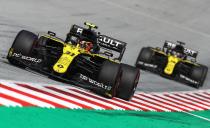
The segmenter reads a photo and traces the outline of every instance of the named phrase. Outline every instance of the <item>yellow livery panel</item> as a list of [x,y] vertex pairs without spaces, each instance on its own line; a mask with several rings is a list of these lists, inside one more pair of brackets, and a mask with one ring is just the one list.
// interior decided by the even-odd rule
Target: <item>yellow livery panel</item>
[[164,70],[164,74],[165,73],[169,75],[171,75],[173,72],[176,65],[180,60],[180,59],[174,56],[169,56],[168,58],[168,62]]
[[79,55],[81,51],[78,46],[74,46],[66,45],[63,47],[63,53],[59,59],[53,67],[53,70],[58,73],[65,73],[67,70],[69,66],[77,55]]
[[63,54],[59,59],[55,65],[53,66],[53,70],[58,73],[65,73],[67,70],[72,61],[73,61],[74,57],[72,57],[67,54]]

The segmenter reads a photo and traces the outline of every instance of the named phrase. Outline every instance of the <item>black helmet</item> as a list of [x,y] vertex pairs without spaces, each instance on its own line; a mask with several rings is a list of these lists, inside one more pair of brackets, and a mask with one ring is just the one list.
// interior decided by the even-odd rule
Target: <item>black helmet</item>
[[181,45],[176,45],[174,49],[172,50],[179,53],[184,54],[184,47]]
[[84,29],[81,37],[80,36],[81,40],[83,40],[95,43],[97,42],[97,33],[95,31],[88,29],[85,30]]
[[180,58],[183,58],[184,56],[184,47],[181,45],[176,45],[175,48],[172,49],[172,54]]

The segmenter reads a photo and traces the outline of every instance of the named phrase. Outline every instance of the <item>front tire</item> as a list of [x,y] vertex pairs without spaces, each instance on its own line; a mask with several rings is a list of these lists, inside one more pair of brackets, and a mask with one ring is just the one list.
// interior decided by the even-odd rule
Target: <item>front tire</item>
[[199,82],[199,84],[194,85],[195,88],[199,88],[202,87],[206,78],[208,70],[208,67],[201,65],[203,66],[197,66],[193,67],[191,75],[192,79]]
[[136,68],[126,64],[121,64],[122,72],[121,83],[117,90],[117,97],[122,99],[125,100],[129,101],[134,94],[139,80],[140,74],[140,70]]
[[139,64],[140,61],[144,63],[151,63],[154,52],[152,51],[150,47],[145,47],[143,48],[142,48],[140,52],[136,61],[136,62],[135,66],[141,68],[142,69],[146,68]]
[[24,30],[23,30],[19,32],[16,37],[8,53],[7,58],[10,63],[15,65],[18,66],[22,66],[19,62],[14,59],[13,59],[11,54],[14,53],[19,53],[17,54],[21,53],[22,55],[29,56],[32,50],[34,45],[36,44],[34,43],[38,40],[38,36],[31,32]]
[[103,65],[101,69],[98,77],[98,81],[104,84],[105,85],[111,86],[113,88],[106,94],[104,95],[110,98],[114,97],[116,94],[116,90],[118,87],[120,83],[122,71],[121,70],[120,64],[114,63],[115,62],[106,61],[102,63],[104,64]]

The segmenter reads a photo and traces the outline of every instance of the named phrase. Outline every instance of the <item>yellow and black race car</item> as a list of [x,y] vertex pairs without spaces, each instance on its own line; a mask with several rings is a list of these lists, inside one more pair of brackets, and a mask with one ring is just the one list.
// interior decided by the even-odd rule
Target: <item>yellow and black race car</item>
[[20,31],[17,35],[8,53],[7,58],[10,63],[17,66],[24,68],[28,68],[47,75],[51,78],[53,78],[90,90],[96,93],[104,96],[109,98],[116,97],[120,98],[124,100],[130,100],[134,93],[139,79],[140,73],[139,69],[129,65],[120,63],[126,48],[126,43],[101,34],[92,29],[98,28],[95,24],[85,22],[85,25],[89,28],[85,28],[77,25],[72,25],[70,30],[65,41],[57,37],[55,33],[50,31],[46,34],[41,34],[37,35],[31,32],[24,30]]
[[198,52],[184,47],[185,43],[180,41],[174,42],[169,41],[165,41],[163,48],[161,48],[143,47],[140,52],[135,65],[139,68],[145,70],[147,70],[160,75],[167,78],[182,82],[183,83],[187,84],[196,88],[202,87],[208,71],[208,67],[205,66],[196,62],[196,58],[198,54]]

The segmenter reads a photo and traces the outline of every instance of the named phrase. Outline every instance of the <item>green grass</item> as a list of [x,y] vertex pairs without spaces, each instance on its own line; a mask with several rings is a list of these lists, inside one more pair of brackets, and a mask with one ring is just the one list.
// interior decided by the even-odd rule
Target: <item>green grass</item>
[[[0,107],[0,128],[210,128],[210,122],[194,117],[184,113],[176,112],[146,112],[126,111],[104,110],[83,110],[85,109],[80,110],[60,109],[59,108],[53,109],[42,108],[32,107],[22,107],[24,108],[16,107],[9,107],[11,108],[4,107]],[[190,112],[197,115],[203,116],[210,119],[210,111],[201,111],[199,112]]]

